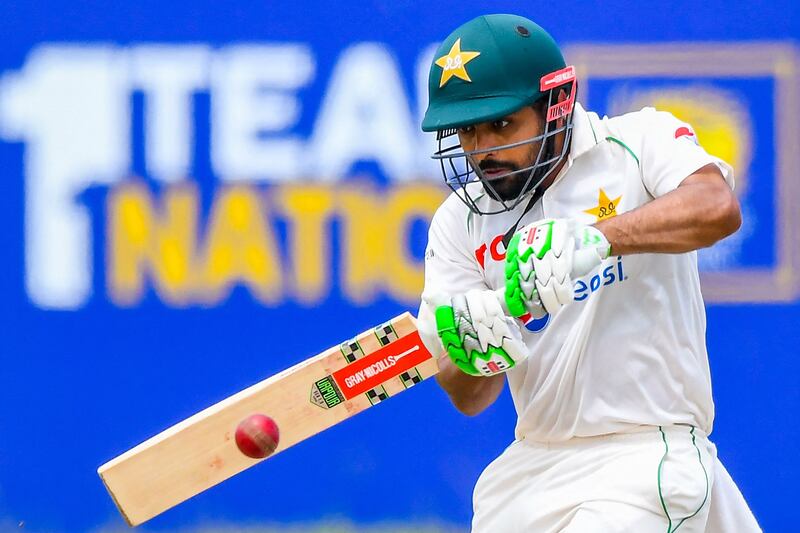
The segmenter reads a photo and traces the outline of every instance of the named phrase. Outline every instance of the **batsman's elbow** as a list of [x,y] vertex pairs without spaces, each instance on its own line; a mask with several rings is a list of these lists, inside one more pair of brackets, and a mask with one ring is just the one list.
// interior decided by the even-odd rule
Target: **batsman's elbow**
[[462,414],[472,417],[480,414],[495,402],[505,386],[505,377],[501,375],[482,377],[471,376],[464,373],[443,356],[439,360],[440,371],[436,379],[441,388],[445,391],[454,407]]
[[480,414],[488,408],[491,404],[487,402],[476,401],[475,399],[469,398],[458,397],[450,395],[451,402],[456,409],[460,413],[468,417],[474,417]]
[[462,414],[469,417],[474,417],[480,414],[492,404],[484,401],[476,400],[475,398],[461,397],[453,395],[449,395],[451,402],[456,409],[458,411]]
[[716,235],[715,242],[729,236],[738,231],[742,224],[742,217],[740,205],[733,191],[725,187],[725,194],[721,194],[714,206],[709,211],[710,225],[716,229]]
[[733,191],[715,168],[713,173],[698,173],[690,178],[695,178],[690,182],[691,188],[687,188],[687,192],[691,191],[689,198],[692,205],[690,219],[694,229],[692,248],[696,249],[708,247],[736,232],[742,224],[742,217],[739,203]]
[[474,417],[478,415],[484,411],[488,406],[484,406],[472,404],[468,404],[466,405],[456,405],[456,409],[462,414],[469,417]]
[[689,214],[688,218],[694,228],[693,249],[708,247],[736,232],[742,224],[742,217],[739,203],[731,187],[725,180],[719,168],[713,164],[708,164],[684,180],[678,190],[686,194],[685,199],[689,208]]

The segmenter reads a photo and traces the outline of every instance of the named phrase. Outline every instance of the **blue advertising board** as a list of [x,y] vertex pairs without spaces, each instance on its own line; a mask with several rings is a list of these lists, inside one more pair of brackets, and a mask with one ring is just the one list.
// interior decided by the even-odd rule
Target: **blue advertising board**
[[[426,103],[426,80],[434,48],[456,25],[485,12],[514,12],[533,18],[552,33],[578,71],[581,101],[591,110],[612,115],[654,104],[693,124],[701,145],[735,165],[745,224],[737,234],[700,253],[717,418],[712,439],[766,531],[787,530],[798,464],[796,457],[800,328],[800,216],[797,171],[800,166],[800,19],[796,2],[738,5],[716,1],[644,3],[578,1],[559,7],[514,2],[236,2],[49,2],[9,1],[0,6],[0,218],[0,530],[55,531],[113,531],[124,524],[95,472],[101,463],[205,407],[418,304],[428,221],[447,191],[431,158],[435,142],[418,128]],[[239,529],[256,524],[313,528],[330,522],[397,532],[399,526],[467,531],[471,513],[471,490],[482,469],[513,439],[514,409],[507,394],[477,419],[460,416],[432,380],[238,476],[149,522],[147,531]]]

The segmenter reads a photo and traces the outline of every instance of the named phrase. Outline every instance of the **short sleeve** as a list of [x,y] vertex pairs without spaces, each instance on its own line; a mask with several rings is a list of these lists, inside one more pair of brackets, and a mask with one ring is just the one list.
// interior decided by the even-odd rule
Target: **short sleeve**
[[437,211],[431,222],[425,256],[425,279],[418,317],[418,324],[421,337],[425,345],[433,353],[441,349],[435,329],[434,311],[436,306],[442,303],[442,299],[474,289],[488,289],[476,258],[470,253],[471,245],[466,227],[467,217],[463,210],[453,204],[461,201],[451,195]]
[[428,241],[425,254],[425,277],[423,293],[423,299],[439,296],[451,296],[472,289],[487,289],[483,274],[471,250],[470,240],[467,231],[467,216],[459,206],[455,206],[452,195],[436,212],[431,222],[428,235]]
[[660,197],[678,187],[683,180],[701,168],[709,164],[715,164],[720,170],[725,180],[733,190],[734,184],[734,170],[728,163],[707,153],[699,143],[692,126],[679,120],[669,112],[657,111],[652,108],[646,108],[640,112],[639,122],[641,141],[640,169],[645,186],[653,197]]

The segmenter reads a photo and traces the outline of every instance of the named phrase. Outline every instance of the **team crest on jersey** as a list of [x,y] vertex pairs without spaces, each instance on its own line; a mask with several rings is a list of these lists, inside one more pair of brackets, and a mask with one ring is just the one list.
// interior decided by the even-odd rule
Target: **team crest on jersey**
[[597,221],[598,221],[616,216],[616,209],[623,195],[621,195],[613,199],[609,198],[606,192],[601,188],[599,191],[598,200],[598,205],[584,211],[584,212],[595,216]]
[[466,69],[466,64],[479,56],[481,52],[473,51],[461,51],[461,40],[459,37],[453,45],[447,55],[441,57],[436,60],[435,64],[442,68],[442,72],[439,87],[443,87],[451,78],[455,77],[467,82],[472,81]]

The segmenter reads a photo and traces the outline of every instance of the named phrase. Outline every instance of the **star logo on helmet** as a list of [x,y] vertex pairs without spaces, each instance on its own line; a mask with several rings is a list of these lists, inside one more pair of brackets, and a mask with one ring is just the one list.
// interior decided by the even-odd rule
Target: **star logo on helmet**
[[466,64],[480,55],[480,52],[474,51],[461,51],[461,40],[459,37],[453,45],[447,55],[440,57],[435,62],[436,65],[442,68],[442,72],[439,87],[443,87],[449,80],[455,77],[468,82],[472,81],[467,72],[466,68]]

